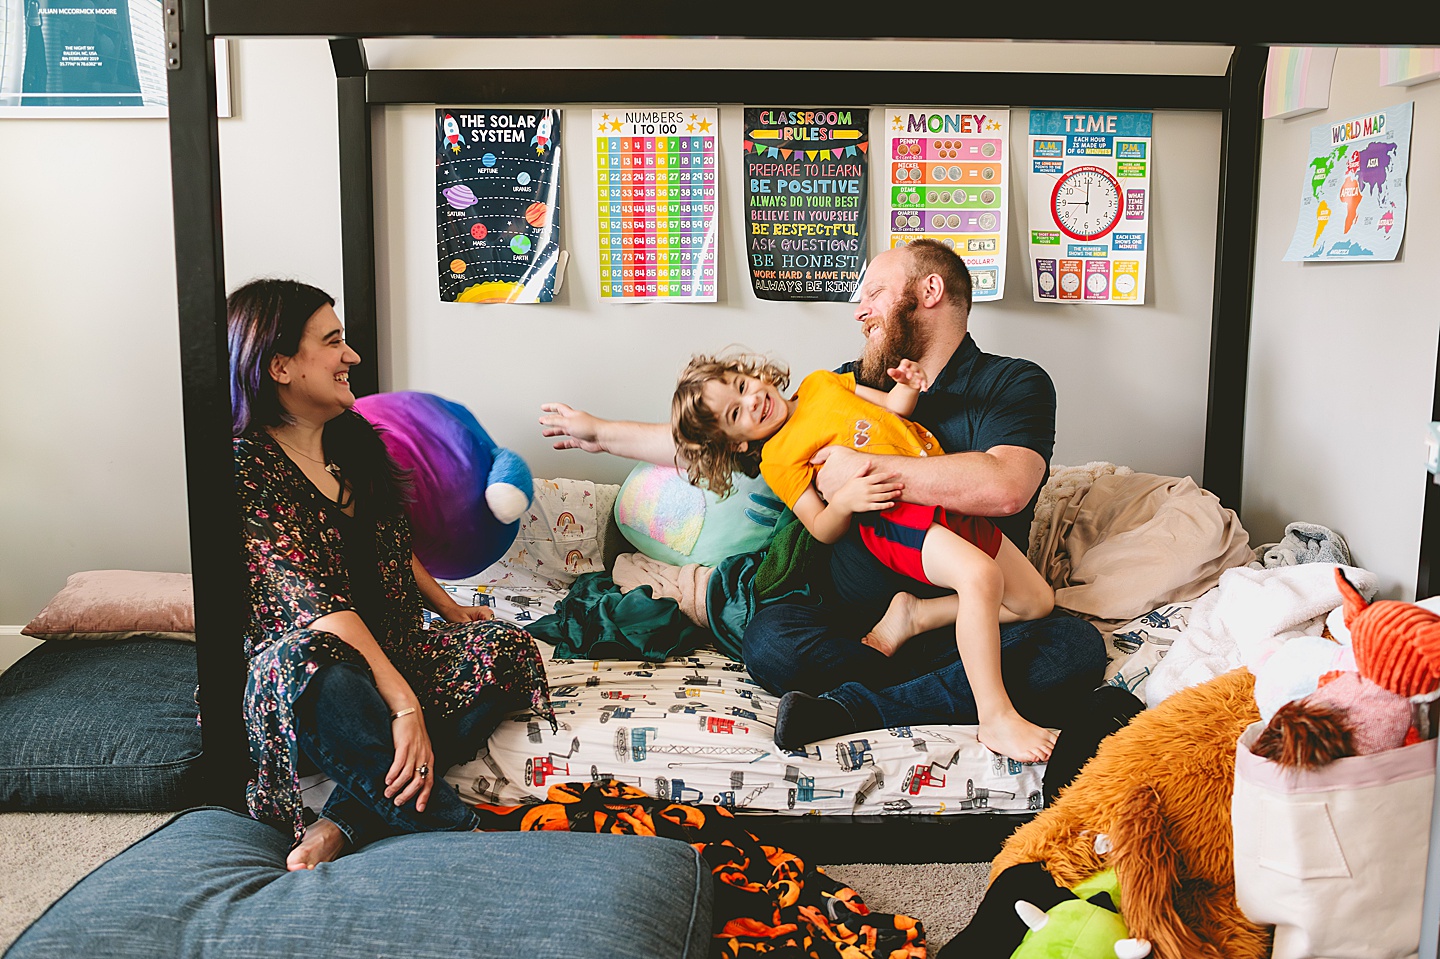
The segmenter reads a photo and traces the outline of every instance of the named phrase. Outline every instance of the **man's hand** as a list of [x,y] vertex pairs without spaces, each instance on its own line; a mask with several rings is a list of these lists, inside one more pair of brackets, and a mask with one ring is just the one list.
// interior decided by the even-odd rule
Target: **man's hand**
[[563,403],[544,403],[541,410],[547,414],[538,419],[545,437],[559,437],[553,444],[553,448],[558,450],[578,448],[590,453],[605,452],[606,448],[599,442],[598,437],[601,422],[599,418]]
[[904,485],[899,483],[899,474],[888,470],[876,470],[877,461],[870,455],[858,452],[847,447],[831,445],[818,450],[810,462],[821,467],[815,476],[815,486],[826,502],[830,502],[846,483],[860,475],[872,475],[880,480],[897,483],[896,500]]
[[887,369],[887,375],[899,386],[912,388],[917,392],[923,392],[929,387],[929,379],[919,364],[909,359],[902,359],[896,367]]

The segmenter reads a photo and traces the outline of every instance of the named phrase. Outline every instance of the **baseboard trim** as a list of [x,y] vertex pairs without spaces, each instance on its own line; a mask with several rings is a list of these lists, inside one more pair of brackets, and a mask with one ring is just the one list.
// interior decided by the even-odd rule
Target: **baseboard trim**
[[16,636],[21,635],[21,632],[24,627],[23,625],[0,625],[0,636]]

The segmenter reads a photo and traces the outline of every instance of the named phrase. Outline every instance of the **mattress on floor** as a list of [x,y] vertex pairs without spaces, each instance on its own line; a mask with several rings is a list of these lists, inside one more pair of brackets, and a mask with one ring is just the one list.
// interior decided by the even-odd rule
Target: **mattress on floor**
[[[548,644],[541,643],[559,729],[526,710],[508,717],[476,760],[450,768],[446,777],[468,801],[510,805],[544,800],[551,784],[614,778],[663,799],[725,806],[736,811],[803,814],[952,813],[1035,810],[1040,807],[1044,764],[1023,764],[996,755],[977,741],[974,726],[908,726],[868,731],[826,740],[797,751],[782,750],[772,742],[777,700],[751,680],[742,665],[710,650],[663,662],[559,659]],[[490,605],[498,617],[523,624],[552,612],[567,590],[528,571],[496,565],[477,578],[443,584],[461,603]]]

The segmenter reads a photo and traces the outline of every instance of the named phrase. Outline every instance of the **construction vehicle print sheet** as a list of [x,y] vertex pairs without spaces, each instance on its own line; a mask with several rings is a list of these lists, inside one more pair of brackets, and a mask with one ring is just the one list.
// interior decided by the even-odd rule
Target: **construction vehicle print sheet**
[[737,812],[808,814],[953,813],[1032,810],[1040,807],[1044,765],[1021,764],[995,755],[976,740],[974,726],[919,726],[877,730],[823,741],[797,751],[780,750],[772,740],[778,699],[760,688],[737,663],[708,650],[662,662],[559,660],[541,643],[559,727],[557,731],[527,709],[508,716],[476,760],[452,768],[446,777],[468,801],[504,804],[539,802],[556,782],[616,779],[664,800],[723,805]]

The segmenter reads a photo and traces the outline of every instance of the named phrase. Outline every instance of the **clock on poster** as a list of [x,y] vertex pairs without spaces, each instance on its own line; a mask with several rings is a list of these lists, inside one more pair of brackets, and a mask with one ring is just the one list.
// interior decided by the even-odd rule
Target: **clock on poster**
[[1120,183],[1109,171],[1096,166],[1079,166],[1066,171],[1056,182],[1051,198],[1051,211],[1054,221],[1061,231],[1072,239],[1084,241],[1094,240],[1111,232],[1119,222],[1122,212]]

